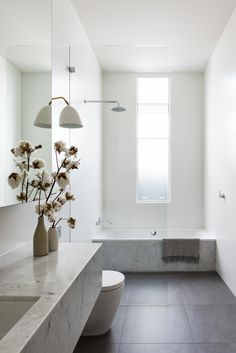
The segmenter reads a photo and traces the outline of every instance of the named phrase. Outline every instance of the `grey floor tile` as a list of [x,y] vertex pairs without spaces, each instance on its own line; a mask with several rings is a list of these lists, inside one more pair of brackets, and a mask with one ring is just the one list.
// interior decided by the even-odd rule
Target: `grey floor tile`
[[183,300],[186,305],[193,305],[224,304],[236,304],[236,298],[230,290],[218,276],[214,274],[199,274],[198,276],[194,276],[187,279],[180,280],[181,284]]
[[121,304],[127,304],[128,302],[128,300],[130,289],[135,283],[136,281],[134,277],[133,279],[133,276],[128,274],[124,274],[125,276],[125,282],[123,294],[121,300]]
[[195,342],[210,343],[223,343],[230,342],[228,343],[236,342],[236,305],[203,305],[199,306],[186,306],[186,308],[191,326],[195,341]]
[[127,306],[127,309],[125,317],[121,339],[121,343],[189,343],[193,342],[193,338],[186,312],[184,307],[178,306]]
[[158,281],[152,280],[146,280],[144,281],[140,281],[129,288],[129,291],[127,299],[127,304],[138,305],[160,305],[167,304],[168,302],[168,283],[163,283]]
[[109,332],[103,335],[95,336],[84,336],[80,338],[80,341],[86,344],[86,342],[91,343],[119,343],[121,339],[122,330],[125,316],[126,308],[125,306],[120,306],[113,321],[112,326]]
[[98,343],[96,343],[86,342],[79,342],[77,345],[75,351],[74,349],[74,353],[118,353],[119,347],[119,345],[117,344]]
[[182,288],[181,283],[178,279],[174,278],[172,279],[170,279],[168,285],[168,304],[171,305],[184,305],[183,292]]
[[236,338],[236,299],[216,273],[181,273],[169,274],[143,273],[126,273],[126,283],[122,303],[117,313],[110,332],[104,335],[95,337],[81,337],[74,353],[178,353],[236,353]]
[[120,344],[119,353],[197,353],[196,348],[194,344]]
[[196,353],[236,353],[236,344],[201,344],[197,345],[196,346],[197,350]]
[[149,273],[142,274],[128,274],[126,281],[126,286],[124,295],[122,299],[122,304],[139,305],[163,305],[168,303],[168,285],[169,277],[167,274]]

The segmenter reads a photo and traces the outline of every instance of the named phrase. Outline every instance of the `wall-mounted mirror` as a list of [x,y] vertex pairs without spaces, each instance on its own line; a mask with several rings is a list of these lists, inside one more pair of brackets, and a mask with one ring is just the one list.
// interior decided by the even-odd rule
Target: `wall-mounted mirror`
[[44,147],[35,153],[35,158],[45,159],[47,171],[51,171],[51,130],[35,127],[33,124],[38,111],[50,101],[51,97],[51,1],[45,0],[40,1],[34,0],[22,0],[24,1],[10,0],[6,1],[0,0],[0,159],[1,163],[0,182],[0,206],[5,206],[17,203],[16,195],[20,191],[16,189],[12,190],[7,181],[9,174],[17,170],[11,149],[18,145],[19,140],[28,140],[34,145],[40,144]]

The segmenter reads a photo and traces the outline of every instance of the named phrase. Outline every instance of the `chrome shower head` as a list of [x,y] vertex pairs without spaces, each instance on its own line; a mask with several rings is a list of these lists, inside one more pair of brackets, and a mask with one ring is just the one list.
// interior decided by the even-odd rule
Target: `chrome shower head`
[[120,106],[119,102],[118,101],[110,100],[84,100],[84,103],[103,103],[116,104],[118,105],[110,109],[113,111],[116,112],[122,112],[126,111],[126,108]]
[[126,111],[126,108],[122,107],[118,104],[118,106],[116,107],[111,108],[112,111],[115,112],[122,112]]

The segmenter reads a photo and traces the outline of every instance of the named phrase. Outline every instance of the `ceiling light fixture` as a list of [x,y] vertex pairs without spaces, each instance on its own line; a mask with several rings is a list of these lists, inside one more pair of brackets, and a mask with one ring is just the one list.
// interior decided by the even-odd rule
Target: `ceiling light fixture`
[[57,96],[59,97],[54,97],[50,100],[49,104],[41,109],[38,113],[35,120],[34,125],[38,127],[45,128],[51,128],[52,124],[52,101],[54,100],[63,99],[66,104],[66,105],[62,110],[60,114],[59,122],[59,126],[61,127],[68,128],[81,128],[83,127],[79,114],[75,108],[71,106],[67,100],[63,97],[61,96]]

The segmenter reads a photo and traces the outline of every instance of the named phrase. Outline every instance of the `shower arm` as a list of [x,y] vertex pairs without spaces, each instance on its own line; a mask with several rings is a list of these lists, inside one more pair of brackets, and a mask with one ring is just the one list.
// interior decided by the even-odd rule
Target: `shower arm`
[[84,100],[85,105],[87,103],[104,103],[117,104],[119,108],[120,106],[120,105],[118,101],[112,100]]

